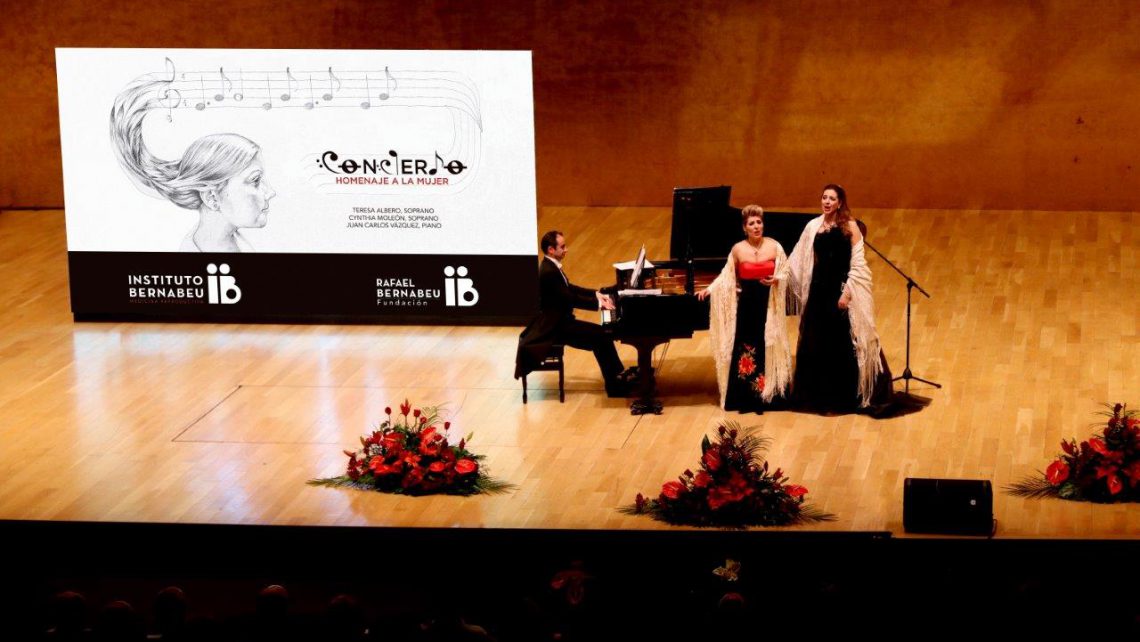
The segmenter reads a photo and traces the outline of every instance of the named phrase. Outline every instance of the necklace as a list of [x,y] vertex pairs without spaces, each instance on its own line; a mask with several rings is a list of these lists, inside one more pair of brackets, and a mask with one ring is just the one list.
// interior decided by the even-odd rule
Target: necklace
[[759,246],[753,245],[750,241],[746,241],[752,250],[757,261],[759,260],[761,253],[761,248],[763,245],[763,241],[762,238]]

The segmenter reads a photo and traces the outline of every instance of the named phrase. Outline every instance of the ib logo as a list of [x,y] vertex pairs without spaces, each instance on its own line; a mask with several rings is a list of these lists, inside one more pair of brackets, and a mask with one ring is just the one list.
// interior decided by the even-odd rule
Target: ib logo
[[476,305],[479,299],[479,292],[473,287],[473,279],[465,278],[469,272],[465,266],[458,267],[446,266],[444,270],[445,278],[445,301],[447,306],[453,306],[468,307]]
[[236,284],[236,278],[229,275],[230,269],[229,265],[224,263],[217,265],[212,263],[207,265],[208,303],[213,304],[235,304],[241,300],[241,290]]

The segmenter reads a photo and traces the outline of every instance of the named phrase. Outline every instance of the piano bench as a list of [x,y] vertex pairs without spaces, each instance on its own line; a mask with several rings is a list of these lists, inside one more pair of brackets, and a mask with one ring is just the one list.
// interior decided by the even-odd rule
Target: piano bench
[[[564,378],[564,367],[563,362],[564,346],[557,344],[552,346],[551,350],[541,363],[536,366],[532,371],[558,371],[558,379],[559,397],[560,403],[564,403],[565,399]],[[528,400],[527,375],[521,376],[523,392],[523,403],[526,404]]]

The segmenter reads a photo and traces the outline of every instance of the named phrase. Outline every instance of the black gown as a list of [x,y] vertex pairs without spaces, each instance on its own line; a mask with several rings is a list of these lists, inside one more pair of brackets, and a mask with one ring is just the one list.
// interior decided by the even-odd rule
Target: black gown
[[770,287],[753,278],[743,278],[741,274],[744,264],[738,271],[738,285],[740,289],[738,296],[734,345],[729,370],[729,376],[724,409],[742,412],[762,412],[770,407],[761,401],[764,379],[765,349],[764,340]]
[[838,309],[838,302],[850,267],[851,255],[851,240],[837,227],[815,236],[813,247],[815,264],[813,268],[807,304],[802,313],[793,384],[793,397],[798,405],[816,412],[835,413],[854,412],[859,406],[858,384],[859,373],[847,310]]

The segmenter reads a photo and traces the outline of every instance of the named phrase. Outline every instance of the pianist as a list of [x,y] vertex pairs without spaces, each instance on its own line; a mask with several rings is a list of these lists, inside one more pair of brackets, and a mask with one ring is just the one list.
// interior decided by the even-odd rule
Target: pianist
[[562,269],[562,261],[568,251],[564,235],[557,231],[549,231],[541,238],[543,258],[539,270],[539,312],[521,333],[517,352],[515,378],[522,377],[544,358],[553,344],[560,344],[593,352],[603,377],[607,394],[612,397],[626,397],[630,391],[633,372],[625,371],[612,340],[599,325],[576,319],[573,312],[575,308],[594,310],[614,308],[613,300],[604,293],[571,284]]

